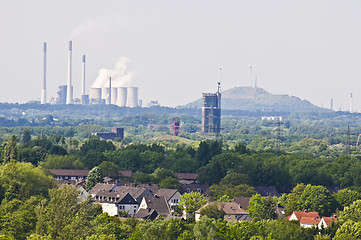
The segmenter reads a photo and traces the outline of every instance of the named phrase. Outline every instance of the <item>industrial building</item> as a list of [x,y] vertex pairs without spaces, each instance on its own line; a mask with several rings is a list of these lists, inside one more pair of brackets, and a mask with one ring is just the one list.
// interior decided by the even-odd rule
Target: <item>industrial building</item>
[[110,132],[93,132],[92,135],[95,135],[106,140],[110,139],[111,140],[115,140],[113,139],[118,138],[123,139],[124,137],[124,128],[112,128],[112,131]]
[[218,83],[217,92],[215,93],[203,93],[202,96],[202,131],[205,133],[219,133],[221,128],[221,100],[220,83]]

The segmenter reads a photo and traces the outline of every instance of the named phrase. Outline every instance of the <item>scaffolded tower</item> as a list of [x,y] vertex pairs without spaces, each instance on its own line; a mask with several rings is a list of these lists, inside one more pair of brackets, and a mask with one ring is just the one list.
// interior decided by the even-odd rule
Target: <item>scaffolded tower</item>
[[180,118],[178,117],[174,117],[173,120],[173,136],[177,136],[181,133],[180,122]]
[[220,132],[221,122],[221,100],[220,83],[218,83],[217,93],[203,93],[202,96],[202,131],[205,133],[214,133],[218,134]]

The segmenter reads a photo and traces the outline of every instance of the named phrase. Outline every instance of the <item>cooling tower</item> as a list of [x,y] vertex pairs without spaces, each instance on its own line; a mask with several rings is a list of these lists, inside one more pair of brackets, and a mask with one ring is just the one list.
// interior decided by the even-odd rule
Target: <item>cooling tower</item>
[[102,95],[102,89],[100,88],[92,88],[91,91],[91,98],[96,100],[100,100]]
[[125,107],[127,103],[127,88],[125,87],[118,87],[117,90],[117,98],[116,105],[118,105],[120,107]]
[[112,87],[111,90],[111,103],[114,105],[118,104],[117,103],[117,88]]
[[138,105],[138,88],[136,87],[129,87],[127,90],[128,94],[127,92],[127,107],[137,107]]
[[109,105],[109,87],[105,87],[101,88],[102,95],[101,93],[102,100],[103,99],[104,99],[107,105],[108,103]]

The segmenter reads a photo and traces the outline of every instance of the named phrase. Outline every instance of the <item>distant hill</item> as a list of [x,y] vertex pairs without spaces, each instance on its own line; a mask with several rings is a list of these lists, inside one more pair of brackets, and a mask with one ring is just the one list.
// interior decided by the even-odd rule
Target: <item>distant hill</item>
[[[221,101],[222,105],[222,109],[229,110],[235,110],[258,111],[265,111],[296,112],[309,112],[330,111],[327,109],[318,107],[306,100],[302,100],[297,97],[285,95],[278,95],[272,94],[268,92],[261,88],[243,87],[236,87],[222,92],[222,97]],[[186,105],[185,107],[194,107],[201,108],[201,98],[195,101]]]

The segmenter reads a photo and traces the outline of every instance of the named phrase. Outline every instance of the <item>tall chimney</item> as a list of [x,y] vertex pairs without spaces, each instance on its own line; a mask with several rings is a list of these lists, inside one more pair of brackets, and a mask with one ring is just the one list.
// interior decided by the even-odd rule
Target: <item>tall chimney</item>
[[66,104],[72,104],[73,100],[72,81],[72,41],[69,41],[68,59],[68,71],[67,88],[67,95]]
[[85,61],[86,57],[87,56],[83,55],[82,62],[82,88],[81,92],[82,98],[82,104],[87,104],[83,101],[85,101],[85,97],[84,99],[85,93]]
[[43,83],[41,97],[41,104],[46,104],[46,52],[47,44],[48,43],[44,42],[44,48],[43,46],[44,55],[43,59],[44,63],[43,68]]
[[111,77],[109,77],[109,89],[108,100],[108,104],[111,105],[112,104],[111,99]]
[[351,92],[350,97],[350,105],[349,112],[352,113],[353,113],[353,97]]

